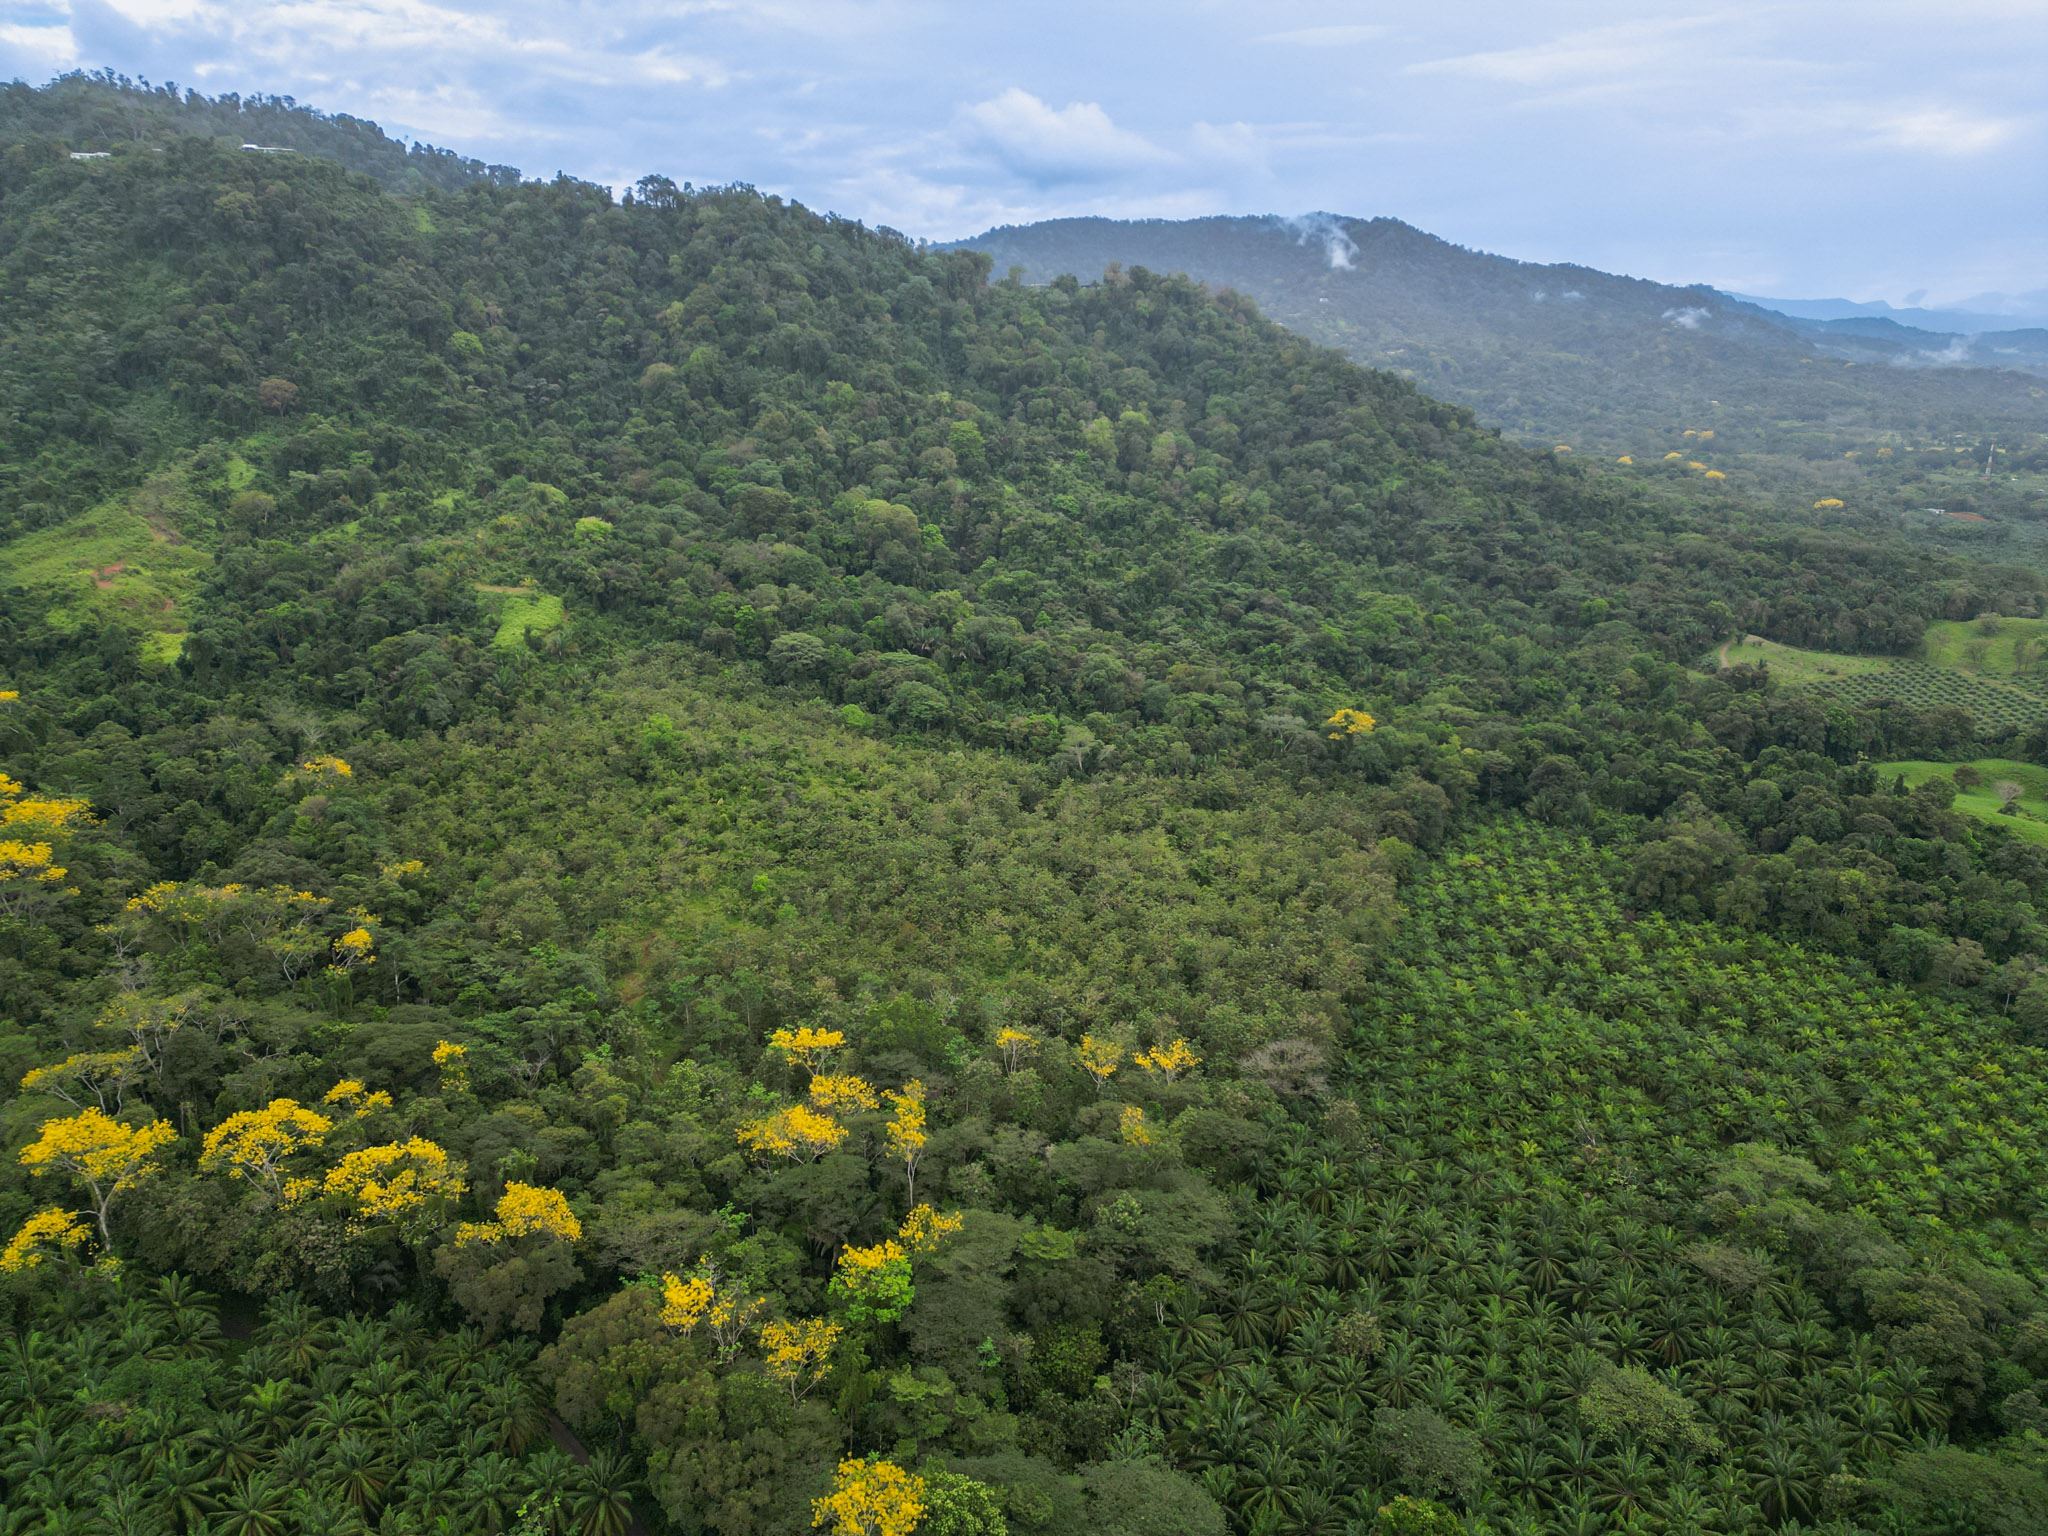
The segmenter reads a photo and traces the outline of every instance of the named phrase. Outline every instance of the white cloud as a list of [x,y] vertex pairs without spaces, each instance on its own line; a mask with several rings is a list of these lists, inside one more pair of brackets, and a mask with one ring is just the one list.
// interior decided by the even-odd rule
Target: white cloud
[[1951,108],[1932,107],[1895,113],[1872,123],[1872,135],[1879,143],[1907,150],[1945,155],[1974,155],[1995,149],[2009,142],[2024,126],[2019,119],[1991,117]]
[[1661,316],[1675,327],[1687,330],[1698,330],[1707,319],[1711,317],[1711,311],[1705,307],[1685,306],[1687,307],[1666,309]]
[[1666,65],[1688,44],[1688,36],[1718,19],[1710,16],[1694,16],[1589,29],[1531,45],[1450,56],[1409,64],[1405,72],[1414,75],[1442,75],[1534,87],[1560,86],[1641,74]]
[[37,68],[48,70],[64,69],[75,65],[78,59],[77,41],[67,23],[50,24],[0,24],[0,51],[21,54]]
[[1075,102],[1058,109],[1022,88],[1012,87],[965,110],[960,116],[979,146],[1014,173],[1040,183],[1098,179],[1123,171],[1169,162],[1173,157],[1140,135],[1118,127],[1098,102]]

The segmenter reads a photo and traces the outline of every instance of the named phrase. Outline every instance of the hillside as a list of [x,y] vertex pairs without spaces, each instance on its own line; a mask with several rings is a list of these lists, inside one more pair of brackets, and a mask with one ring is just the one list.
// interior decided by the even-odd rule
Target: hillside
[[[1952,641],[1954,668],[2022,666],[2044,610],[2040,577],[1719,494],[1703,479],[1650,487],[1532,450],[1186,279],[1138,271],[1037,285],[752,191],[471,177],[446,188],[349,171],[356,128],[307,113],[303,154],[260,157],[213,133],[168,132],[90,161],[41,128],[0,145],[0,1224],[6,1498],[46,1523],[175,1533],[470,1529],[782,1536],[889,1521],[898,1536],[1583,1530],[1610,1508],[1671,1528],[1899,1536],[2046,1507],[2048,1174],[2038,1136],[2048,1024],[2048,849],[1914,765],[2048,758],[2048,725],[1907,699],[1829,699],[1710,657],[1735,634],[1874,660]],[[117,86],[69,84],[96,113],[134,105]]]
[[[1038,283],[1065,272],[1093,280],[1111,263],[1181,274],[1250,295],[1273,318],[1368,365],[1390,369],[1528,443],[1628,455],[1646,469],[1674,451],[1695,458],[1699,432],[1713,432],[1711,462],[1800,506],[1824,495],[1877,497],[1893,508],[1933,501],[1997,515],[2007,510],[2000,485],[1926,487],[1927,476],[1948,470],[1953,454],[2001,443],[2014,453],[2038,455],[2048,439],[2048,348],[2037,331],[1957,339],[1880,320],[1796,320],[1705,287],[1673,287],[1572,266],[1524,263],[1455,246],[1393,219],[1356,220],[1320,214],[1299,218],[1211,218],[1186,221],[1071,219],[998,229],[959,243]],[[2039,496],[2038,478],[2030,477],[2011,510],[2018,515]]]

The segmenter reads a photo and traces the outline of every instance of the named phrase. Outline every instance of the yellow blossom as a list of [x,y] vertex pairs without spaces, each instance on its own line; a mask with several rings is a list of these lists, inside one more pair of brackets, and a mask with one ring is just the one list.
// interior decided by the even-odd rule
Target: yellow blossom
[[722,1360],[730,1360],[766,1305],[765,1298],[748,1298],[736,1288],[722,1285],[710,1261],[702,1261],[688,1278],[663,1274],[661,1317],[664,1325],[680,1333],[693,1333],[701,1326],[711,1336]]
[[53,1206],[33,1213],[0,1251],[0,1272],[16,1273],[34,1268],[41,1263],[46,1248],[60,1253],[80,1248],[90,1238],[90,1228],[73,1212]]
[[878,1107],[879,1101],[876,1091],[867,1081],[856,1075],[820,1073],[812,1078],[809,1088],[810,1103],[819,1110],[827,1112],[850,1109],[872,1110]]
[[776,1030],[769,1036],[769,1047],[783,1056],[786,1062],[813,1075],[818,1071],[826,1054],[842,1047],[846,1041],[842,1031],[805,1026],[793,1030],[785,1028]]
[[886,1128],[887,1142],[892,1152],[905,1164],[909,1199],[914,1205],[916,1169],[928,1139],[925,1088],[921,1081],[913,1079],[900,1090],[891,1090],[885,1095],[895,1111]]
[[96,1108],[86,1108],[75,1115],[44,1122],[37,1139],[22,1150],[19,1161],[36,1177],[64,1173],[86,1187],[92,1198],[103,1242],[109,1240],[108,1213],[113,1198],[161,1172],[157,1154],[178,1138],[170,1123],[160,1119],[138,1128],[115,1120]]
[[261,1110],[242,1111],[227,1118],[205,1136],[198,1165],[205,1171],[225,1170],[231,1178],[253,1180],[278,1193],[283,1180],[285,1159],[298,1150],[318,1147],[332,1129],[332,1120],[287,1098],[278,1098]]
[[1106,1087],[1108,1080],[1118,1071],[1122,1058],[1122,1049],[1115,1041],[1085,1033],[1075,1051],[1083,1070],[1095,1079],[1099,1090]]
[[493,1223],[460,1223],[455,1240],[458,1246],[474,1242],[494,1243],[510,1238],[544,1235],[572,1243],[581,1239],[582,1226],[559,1189],[510,1181],[496,1204]]
[[1338,740],[1373,732],[1377,726],[1376,717],[1365,711],[1349,707],[1337,709],[1324,723],[1330,740]]
[[1031,1032],[1020,1028],[1005,1026],[997,1030],[994,1042],[1002,1056],[1006,1073],[1012,1073],[1017,1070],[1025,1056],[1035,1053],[1040,1043],[1039,1038]]
[[788,1322],[772,1321],[761,1326],[760,1335],[766,1374],[788,1387],[793,1402],[800,1401],[825,1374],[833,1349],[843,1330],[842,1326],[819,1317]]
[[437,1042],[432,1052],[432,1060],[439,1070],[441,1086],[445,1093],[464,1093],[469,1087],[468,1046],[443,1039]]
[[1169,1081],[1200,1064],[1201,1058],[1189,1045],[1185,1038],[1177,1037],[1168,1043],[1150,1050],[1142,1050],[1134,1054],[1133,1061],[1143,1069],[1163,1076]]
[[362,1081],[354,1079],[343,1079],[330,1088],[323,1097],[323,1103],[346,1109],[356,1118],[360,1119],[375,1111],[392,1107],[392,1096],[383,1090],[369,1091]]
[[836,1147],[847,1135],[845,1127],[830,1117],[801,1105],[781,1109],[771,1115],[741,1124],[736,1130],[736,1139],[751,1152],[768,1156],[785,1156],[796,1160],[811,1161]]
[[839,1464],[832,1492],[813,1501],[813,1527],[826,1529],[828,1536],[911,1536],[925,1513],[926,1480],[884,1460],[847,1458]]
[[347,1200],[356,1216],[367,1221],[395,1220],[408,1224],[430,1214],[434,1204],[459,1198],[467,1185],[443,1149],[431,1141],[415,1135],[404,1142],[368,1147],[351,1153],[327,1173],[319,1189],[323,1196]]
[[1122,1140],[1129,1145],[1142,1147],[1152,1144],[1153,1137],[1142,1108],[1135,1105],[1127,1105],[1122,1108],[1119,1119],[1119,1129]]
[[921,1203],[913,1207],[900,1226],[898,1236],[907,1254],[918,1255],[934,1251],[943,1239],[962,1229],[965,1217],[959,1213],[938,1213],[928,1204]]

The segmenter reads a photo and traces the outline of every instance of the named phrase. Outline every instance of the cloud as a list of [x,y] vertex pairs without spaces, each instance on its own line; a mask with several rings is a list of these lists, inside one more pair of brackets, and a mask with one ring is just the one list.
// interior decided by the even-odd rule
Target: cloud
[[966,109],[960,116],[978,147],[1015,174],[1040,184],[1098,180],[1123,172],[1170,162],[1173,157],[1141,136],[1118,126],[1097,102],[1075,102],[1058,109],[1022,88],[1013,87]]
[[1883,116],[1871,125],[1871,136],[1880,144],[1907,150],[1951,156],[1977,155],[2000,147],[2017,135],[2025,124],[2020,119],[1991,117],[1951,108],[1930,107]]
[[1662,318],[1668,321],[1675,327],[1691,331],[1700,329],[1704,322],[1711,317],[1711,311],[1705,307],[1687,306],[1687,307],[1667,309],[1662,313]]
[[1716,20],[1708,15],[1649,22],[1630,23],[1579,31],[1537,44],[1423,60],[1406,66],[1405,73],[1413,75],[1440,75],[1534,87],[1550,87],[1645,74],[1666,65],[1688,42],[1688,36]]
[[1317,48],[1349,46],[1386,36],[1392,30],[1385,25],[1369,24],[1345,24],[1308,27],[1262,34],[1253,38],[1253,42]]
[[24,60],[43,70],[65,69],[77,63],[79,54],[76,39],[68,23],[49,24],[0,24],[0,51],[23,56]]

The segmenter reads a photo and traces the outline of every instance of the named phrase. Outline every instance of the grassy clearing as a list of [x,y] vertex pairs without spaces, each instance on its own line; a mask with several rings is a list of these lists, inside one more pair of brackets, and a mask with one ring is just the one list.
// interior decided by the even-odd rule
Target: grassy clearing
[[[1981,777],[1979,785],[1959,790],[1952,804],[1955,810],[2004,827],[2024,839],[2048,845],[2048,767],[2011,759],[1978,759],[1966,764],[1912,760],[1877,764],[1878,770],[1887,780],[1894,774],[1902,775],[1911,787],[1931,779],[1950,777],[1958,767],[1973,767]],[[2002,814],[2003,801],[1994,787],[2003,780],[2018,784],[2022,790],[2017,815]]]
[[1750,635],[1728,644],[1723,653],[1724,665],[1764,665],[1783,685],[1796,686],[1835,681],[1843,678],[1886,671],[1893,665],[1891,658],[1805,650]]
[[1926,659],[1933,665],[1980,675],[2003,677],[2039,677],[2048,663],[2048,620],[1987,616],[1975,620],[1942,622],[1929,625],[1924,642]]
[[2030,640],[2029,632],[2048,628],[2048,621],[2000,619],[2000,626],[2026,626],[2001,636],[1978,634],[1971,623],[1931,626],[1926,644],[1931,655],[1960,656],[1952,631],[1969,631],[1974,666],[1940,665],[1930,660],[1866,656],[1801,649],[1750,635],[1726,645],[1719,656],[1724,665],[1762,664],[1782,687],[1811,689],[1852,704],[1898,703],[1921,709],[1954,708],[1967,712],[1981,730],[2021,730],[2048,718],[2048,687],[2034,677],[1999,671],[1991,643],[2003,639],[2006,657],[2028,658],[2030,646],[2048,647],[2048,635]]
[[499,650],[516,650],[525,646],[528,633],[545,634],[563,626],[566,620],[563,601],[559,596],[542,593],[530,587],[509,587],[478,583],[476,589],[483,597],[487,607],[494,607],[499,624],[491,644]]
[[211,557],[185,540],[181,528],[189,508],[181,479],[166,474],[117,499],[59,525],[32,533],[0,546],[0,583],[57,594],[63,600],[50,616],[59,630],[76,630],[92,617],[115,621],[137,632],[145,661],[168,665],[180,654],[199,577]]

